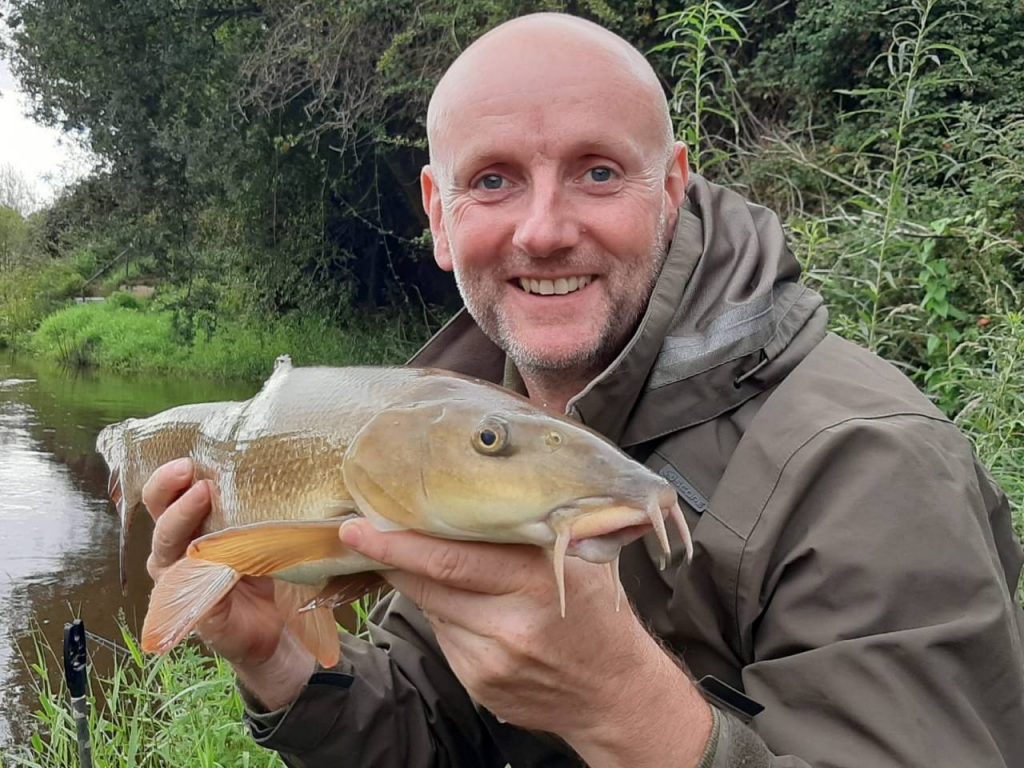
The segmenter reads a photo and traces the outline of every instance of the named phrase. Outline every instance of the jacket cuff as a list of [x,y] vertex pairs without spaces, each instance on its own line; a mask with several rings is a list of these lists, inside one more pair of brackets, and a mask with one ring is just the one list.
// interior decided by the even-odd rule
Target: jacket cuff
[[773,756],[759,736],[737,718],[724,712],[717,707],[712,706],[713,721],[712,732],[698,768],[770,768]]
[[[336,720],[341,715],[354,679],[352,674],[331,669],[319,671],[313,674],[296,699],[286,707],[268,712],[253,695],[239,683],[238,689],[245,706],[244,720],[255,742],[261,746],[273,750],[299,754],[317,747],[322,739],[330,732]],[[324,722],[325,712],[334,714],[332,722]],[[310,722],[318,723],[317,728],[310,729]],[[314,731],[319,734],[319,738],[314,737]]]

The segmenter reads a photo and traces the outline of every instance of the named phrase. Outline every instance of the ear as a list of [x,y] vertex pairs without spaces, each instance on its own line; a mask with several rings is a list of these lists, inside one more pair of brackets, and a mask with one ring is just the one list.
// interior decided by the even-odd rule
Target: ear
[[[689,174],[687,148],[685,144],[677,141],[674,146],[673,156],[666,174],[665,191],[671,209],[674,213],[682,204],[685,198]],[[674,223],[675,213],[672,217]]]
[[453,268],[450,246],[443,220],[443,210],[440,190],[433,169],[427,164],[421,171],[420,181],[423,207],[428,216],[433,243],[435,261],[442,270],[451,272]]

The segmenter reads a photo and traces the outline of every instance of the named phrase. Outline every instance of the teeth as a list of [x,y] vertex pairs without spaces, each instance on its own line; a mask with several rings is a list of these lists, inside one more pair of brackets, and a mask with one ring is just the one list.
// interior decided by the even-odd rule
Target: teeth
[[519,278],[519,284],[522,290],[528,293],[543,295],[564,295],[586,287],[591,281],[591,276],[573,276],[568,278],[559,278],[555,280],[543,279],[539,280],[528,278]]

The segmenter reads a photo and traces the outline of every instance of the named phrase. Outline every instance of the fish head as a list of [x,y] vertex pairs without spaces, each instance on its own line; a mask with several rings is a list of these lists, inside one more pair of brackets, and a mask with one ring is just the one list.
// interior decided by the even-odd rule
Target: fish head
[[[665,515],[682,520],[675,491],[665,479],[633,460],[599,434],[579,424],[510,398],[500,405],[471,399],[454,399],[382,410],[364,426],[345,454],[344,470],[346,486],[364,513],[382,528],[406,528],[453,538],[541,545],[599,563],[614,559],[622,546],[655,528],[666,552]],[[689,553],[689,534],[683,535]]]

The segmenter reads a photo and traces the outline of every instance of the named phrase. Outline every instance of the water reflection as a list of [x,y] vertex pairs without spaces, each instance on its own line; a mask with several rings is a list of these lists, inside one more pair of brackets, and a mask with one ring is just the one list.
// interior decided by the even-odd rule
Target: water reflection
[[116,638],[119,612],[135,627],[144,611],[149,585],[144,566],[150,528],[141,515],[130,542],[128,596],[122,596],[118,587],[117,558],[118,524],[106,497],[107,472],[102,460],[94,451],[95,437],[104,425],[131,416],[145,416],[180,403],[247,398],[254,392],[255,386],[222,383],[72,374],[30,361],[0,358],[0,746],[24,740],[30,730],[29,672],[22,658],[30,629],[38,624],[54,648],[59,649],[64,621],[80,614],[92,632]]

